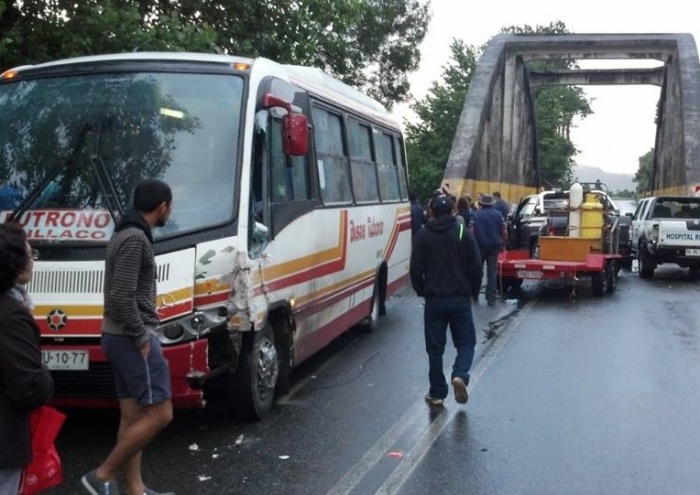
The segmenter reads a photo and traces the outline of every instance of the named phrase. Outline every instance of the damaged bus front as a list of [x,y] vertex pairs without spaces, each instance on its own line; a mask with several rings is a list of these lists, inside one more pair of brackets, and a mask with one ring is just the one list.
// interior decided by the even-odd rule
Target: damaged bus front
[[[243,340],[241,331],[254,328],[252,312],[254,261],[248,256],[249,240],[238,235],[249,232],[248,217],[239,215],[241,166],[246,131],[252,133],[252,119],[247,127],[245,118],[266,103],[248,100],[251,61],[227,57],[174,54],[135,54],[75,59],[6,71],[0,81],[0,221],[16,221],[26,229],[31,245],[39,253],[29,290],[35,305],[34,313],[41,330],[43,360],[54,374],[57,406],[108,407],[116,404],[112,373],[99,344],[102,315],[105,247],[121,214],[128,208],[135,185],[145,177],[158,177],[169,183],[173,192],[173,211],[168,225],[154,231],[157,268],[157,308],[163,325],[157,331],[171,368],[174,407],[196,408],[204,405],[204,391],[214,377],[235,374]],[[260,249],[266,242],[265,228],[256,224],[249,228]],[[240,382],[227,378],[222,394],[227,399]],[[269,373],[277,373],[276,362]]]

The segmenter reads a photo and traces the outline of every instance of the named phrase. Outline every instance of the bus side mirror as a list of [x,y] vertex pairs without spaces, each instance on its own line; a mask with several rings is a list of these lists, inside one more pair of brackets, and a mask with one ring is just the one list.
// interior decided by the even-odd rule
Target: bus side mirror
[[305,156],[308,151],[308,123],[307,118],[304,114],[290,112],[283,117],[283,124],[282,128],[283,136],[283,150],[286,156]]

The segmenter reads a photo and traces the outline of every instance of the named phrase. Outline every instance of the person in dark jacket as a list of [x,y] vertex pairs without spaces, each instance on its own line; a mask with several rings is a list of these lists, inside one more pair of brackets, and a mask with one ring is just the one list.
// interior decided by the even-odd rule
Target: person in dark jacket
[[159,495],[144,485],[141,470],[141,453],[151,440],[172,421],[171,385],[168,365],[155,332],[159,319],[156,309],[156,263],[154,258],[152,228],[164,226],[170,216],[172,204],[172,193],[168,184],[156,179],[145,179],[138,184],[134,193],[133,208],[122,217],[108,246],[105,263],[104,312],[101,345],[113,369],[121,415],[117,443],[105,461],[96,469],[82,477],[81,482],[91,495],[113,495],[119,493],[116,481],[119,471],[123,470],[127,494]]
[[452,370],[451,380],[454,388],[455,398],[458,403],[466,403],[468,398],[467,389],[470,368],[473,362],[476,338],[470,298],[475,290],[479,290],[482,274],[481,262],[478,247],[472,235],[464,225],[460,225],[453,214],[454,204],[446,195],[434,197],[429,206],[433,217],[415,237],[410,263],[410,273],[412,285],[418,296],[425,298],[424,315],[424,328],[426,348],[429,360],[429,377],[430,387],[425,399],[432,406],[442,406],[449,390],[443,370],[443,356],[446,343],[446,335],[448,324],[457,354]]
[[50,371],[42,363],[40,347],[40,332],[30,312],[28,296],[22,285],[30,281],[33,267],[32,252],[23,229],[17,224],[0,224],[0,317],[2,321],[0,328],[0,495],[18,495],[20,486],[22,469],[31,462],[31,437],[29,419],[30,413],[51,400],[54,389]]
[[[505,248],[507,241],[507,229],[505,220],[501,212],[494,208],[495,201],[491,195],[483,195],[479,201],[481,208],[472,214],[470,229],[475,237],[480,250],[481,260],[487,264],[487,284],[485,294],[488,306],[495,306],[497,279],[497,262],[499,253]],[[478,292],[475,300],[478,301]]]
[[493,208],[501,212],[502,216],[506,219],[510,213],[510,206],[506,200],[502,199],[501,194],[498,190],[492,193],[494,203]]
[[424,223],[425,218],[424,217],[423,208],[418,200],[417,195],[413,192],[409,192],[409,198],[411,205],[411,214],[412,232],[412,236],[415,236],[417,232],[419,232],[422,227]]
[[462,217],[466,226],[470,226],[471,216],[471,199],[469,195],[462,195],[457,201],[457,215]]

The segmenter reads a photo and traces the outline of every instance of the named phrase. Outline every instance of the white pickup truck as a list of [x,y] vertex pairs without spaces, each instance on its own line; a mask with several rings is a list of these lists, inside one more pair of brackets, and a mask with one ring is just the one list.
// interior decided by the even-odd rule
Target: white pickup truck
[[652,278],[656,267],[663,263],[675,263],[684,268],[689,268],[691,273],[696,274],[700,271],[700,197],[671,196],[646,197],[640,201],[632,218],[632,249],[639,263],[639,275],[643,278]]

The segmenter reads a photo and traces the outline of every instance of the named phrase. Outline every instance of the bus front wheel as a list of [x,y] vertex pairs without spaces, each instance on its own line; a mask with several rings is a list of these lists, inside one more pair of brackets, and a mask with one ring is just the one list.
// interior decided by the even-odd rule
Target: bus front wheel
[[274,335],[269,322],[263,329],[253,334],[252,339],[252,344],[245,345],[242,352],[235,379],[235,405],[236,415],[242,419],[253,420],[262,419],[270,410],[274,401],[275,389],[279,375],[280,366],[278,353],[275,346]]

